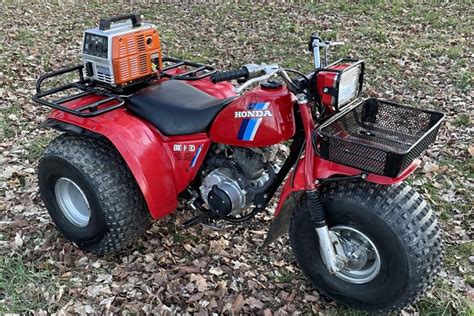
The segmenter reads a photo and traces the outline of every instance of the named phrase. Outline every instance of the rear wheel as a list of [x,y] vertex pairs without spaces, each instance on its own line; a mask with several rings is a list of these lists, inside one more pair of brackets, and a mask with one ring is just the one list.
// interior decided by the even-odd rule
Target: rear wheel
[[64,134],[52,141],[47,147],[39,163],[39,183],[41,196],[53,221],[66,238],[85,250],[98,254],[110,253],[122,249],[135,240],[150,224],[151,220],[142,195],[131,173],[120,155],[110,143],[103,140]]
[[296,209],[290,226],[290,237],[292,248],[299,266],[319,291],[340,303],[358,309],[371,312],[381,312],[398,311],[415,301],[433,282],[441,263],[441,234],[433,211],[416,191],[404,184],[389,186],[382,186],[364,182],[328,186],[321,189],[321,198],[325,211],[328,227],[339,237],[344,253],[349,261],[345,268],[334,275],[329,273],[320,255],[318,239],[315,229],[312,225],[308,211]]

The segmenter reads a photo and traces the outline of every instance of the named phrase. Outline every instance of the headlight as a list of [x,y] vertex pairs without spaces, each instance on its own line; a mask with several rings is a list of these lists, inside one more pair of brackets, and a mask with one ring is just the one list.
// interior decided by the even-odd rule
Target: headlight
[[316,72],[316,92],[319,97],[319,102],[325,107],[337,111],[358,97],[361,91],[363,80],[364,64],[362,61],[346,60],[341,60],[323,69],[321,69]]

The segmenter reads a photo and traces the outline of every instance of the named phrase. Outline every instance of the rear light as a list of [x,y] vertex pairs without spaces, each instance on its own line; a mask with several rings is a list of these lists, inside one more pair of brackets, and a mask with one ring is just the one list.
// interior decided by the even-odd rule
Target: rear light
[[315,75],[316,77],[316,91],[319,98],[319,102],[326,108],[328,108],[333,111],[338,111],[358,97],[361,91],[363,82],[364,64],[362,61],[346,60],[340,60],[324,69],[317,70]]

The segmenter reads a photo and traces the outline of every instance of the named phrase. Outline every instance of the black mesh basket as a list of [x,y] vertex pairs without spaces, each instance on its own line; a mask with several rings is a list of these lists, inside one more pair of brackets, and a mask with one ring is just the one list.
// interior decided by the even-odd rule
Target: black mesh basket
[[390,177],[396,177],[414,161],[435,139],[444,115],[443,113],[424,110],[375,99],[367,99],[323,124],[318,130],[319,144],[318,149],[320,156],[326,159],[372,173]]

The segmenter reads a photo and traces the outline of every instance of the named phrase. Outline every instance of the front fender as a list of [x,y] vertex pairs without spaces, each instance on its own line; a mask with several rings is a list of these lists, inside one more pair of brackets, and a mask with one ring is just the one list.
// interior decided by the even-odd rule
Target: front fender
[[[298,160],[298,164],[294,170],[288,177],[283,187],[277,207],[275,212],[274,219],[270,227],[269,232],[263,246],[268,245],[287,232],[293,211],[296,206],[295,202],[299,200],[302,193],[307,189],[305,186],[305,173],[304,168],[305,162],[305,158]],[[351,176],[358,175],[365,172],[357,169],[322,159],[318,156],[315,156],[313,168],[314,172],[313,179],[324,179],[336,176]],[[416,159],[396,178],[391,178],[369,173],[365,181],[371,182],[384,185],[392,185],[403,181],[421,164],[420,160]]]
[[176,209],[178,202],[177,198],[178,194],[174,177],[170,154],[160,135],[143,121],[132,115],[124,109],[119,109],[95,117],[83,118],[57,110],[52,111],[47,120],[42,126],[51,127],[70,133],[92,136],[102,136],[108,139],[120,153],[135,178],[149,209],[151,216],[155,219],[161,218]]
[[[321,179],[327,179],[336,176],[352,176],[359,175],[363,173],[367,173],[366,181],[384,185],[390,185],[402,182],[421,164],[420,160],[416,159],[396,178],[392,178],[371,173],[366,172],[358,169],[343,165],[323,159],[319,156],[315,156],[313,167],[314,172],[313,177],[314,180]],[[278,214],[290,193],[306,190],[304,177],[305,173],[304,167],[305,161],[304,157],[298,161],[298,164],[295,169],[288,178],[283,188],[278,206],[277,206],[275,215]]]

